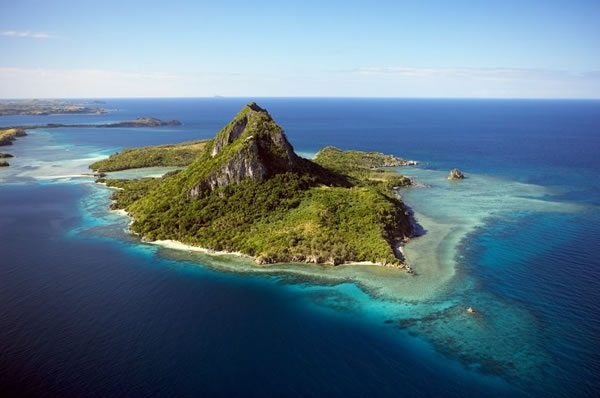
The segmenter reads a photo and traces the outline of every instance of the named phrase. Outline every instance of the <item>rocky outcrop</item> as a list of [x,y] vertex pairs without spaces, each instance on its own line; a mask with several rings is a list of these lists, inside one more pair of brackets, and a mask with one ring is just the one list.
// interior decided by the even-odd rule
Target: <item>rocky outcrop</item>
[[196,198],[204,191],[212,191],[219,187],[223,187],[233,183],[238,183],[247,178],[257,181],[263,180],[271,175],[288,171],[300,171],[308,167],[307,161],[297,156],[282,130],[272,119],[266,110],[251,102],[223,129],[216,136],[209,154],[213,159],[213,168],[206,173],[205,177],[188,192],[188,198]]
[[211,155],[213,157],[223,150],[224,147],[231,143],[242,135],[247,125],[248,121],[248,115],[243,115],[245,116],[234,121],[232,126],[224,131],[216,137],[212,148]]
[[13,141],[15,141],[17,137],[21,137],[27,135],[24,129],[20,128],[5,128],[7,129],[0,130],[0,146],[5,145],[12,145]]
[[5,161],[0,161],[0,167],[8,167],[9,165],[9,163]]
[[459,169],[455,168],[451,170],[449,175],[448,178],[450,180],[464,179],[465,177],[464,175]]
[[0,153],[0,158],[12,158],[13,156],[13,155],[6,153]]
[[188,196],[191,198],[195,198],[205,191],[211,191],[219,187],[223,187],[233,183],[239,183],[245,178],[250,178],[254,180],[262,180],[267,175],[267,166],[258,158],[258,144],[253,140],[250,144],[231,156],[224,164],[215,171],[209,174],[202,182],[191,189]]

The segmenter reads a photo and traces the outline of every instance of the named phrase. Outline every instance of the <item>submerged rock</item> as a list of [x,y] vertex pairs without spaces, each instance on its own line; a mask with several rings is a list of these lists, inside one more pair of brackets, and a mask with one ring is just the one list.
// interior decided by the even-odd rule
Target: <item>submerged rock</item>
[[464,175],[459,169],[455,168],[451,170],[449,175],[448,178],[449,180],[464,179],[465,177]]

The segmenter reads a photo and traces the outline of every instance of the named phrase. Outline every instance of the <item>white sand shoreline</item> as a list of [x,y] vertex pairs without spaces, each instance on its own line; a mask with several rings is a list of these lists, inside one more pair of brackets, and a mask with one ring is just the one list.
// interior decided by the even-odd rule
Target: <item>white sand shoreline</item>
[[[279,264],[308,264],[312,262],[277,263],[269,264],[260,264],[256,263],[256,257],[251,256],[238,251],[219,251],[183,243],[184,242],[169,239],[165,240],[158,240],[152,241],[142,238],[143,243],[155,245],[170,249],[191,252],[196,252],[213,256],[234,256],[251,260],[258,266],[271,266]],[[405,270],[405,265],[389,265],[367,261],[345,261],[342,265],[358,265],[373,266]],[[110,211],[130,219],[129,226],[135,221],[128,212],[123,209],[111,209]],[[402,246],[405,242],[401,242],[395,247],[404,255]],[[334,265],[329,263],[316,263],[319,265]],[[97,183],[105,186],[108,188],[112,189],[115,187],[109,187],[104,183]],[[128,227],[127,232],[135,235]],[[118,189],[122,188],[114,188]]]
[[189,245],[175,240],[154,240],[156,241],[141,240],[145,243],[156,245],[171,249],[195,252],[217,256],[233,256],[244,257],[249,259],[253,259],[253,257],[240,252],[222,251],[218,251],[196,246]]

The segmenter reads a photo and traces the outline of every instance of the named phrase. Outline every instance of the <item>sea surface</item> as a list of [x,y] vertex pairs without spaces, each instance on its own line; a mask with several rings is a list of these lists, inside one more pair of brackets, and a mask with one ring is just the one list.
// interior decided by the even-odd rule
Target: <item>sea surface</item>
[[[111,111],[103,115],[0,116],[0,126],[51,123],[103,123],[147,116],[183,121],[182,126],[153,129],[39,129],[0,150],[15,155],[0,172],[0,396],[320,396],[324,395],[457,397],[494,396],[593,397],[600,388],[600,101],[524,100],[482,100],[215,98],[207,99],[108,99],[101,106]],[[371,266],[278,265],[264,268],[235,257],[205,255],[145,244],[127,232],[128,219],[108,210],[110,191],[84,175],[88,164],[121,149],[213,137],[250,99],[265,107],[284,129],[298,154],[310,158],[326,144],[348,149],[381,151],[421,162],[418,167],[398,168],[424,186],[400,192],[425,233],[407,244],[404,252],[418,275]],[[465,181],[448,181],[445,176],[456,166],[467,174]],[[123,176],[161,175],[165,169],[121,172]],[[465,312],[470,305],[477,314]]]

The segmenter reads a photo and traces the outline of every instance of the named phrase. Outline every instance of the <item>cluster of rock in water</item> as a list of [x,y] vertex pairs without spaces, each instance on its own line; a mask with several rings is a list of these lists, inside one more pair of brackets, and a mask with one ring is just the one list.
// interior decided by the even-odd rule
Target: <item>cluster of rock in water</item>
[[449,175],[448,178],[450,180],[464,179],[465,177],[464,175],[459,169],[455,168],[451,170]]

